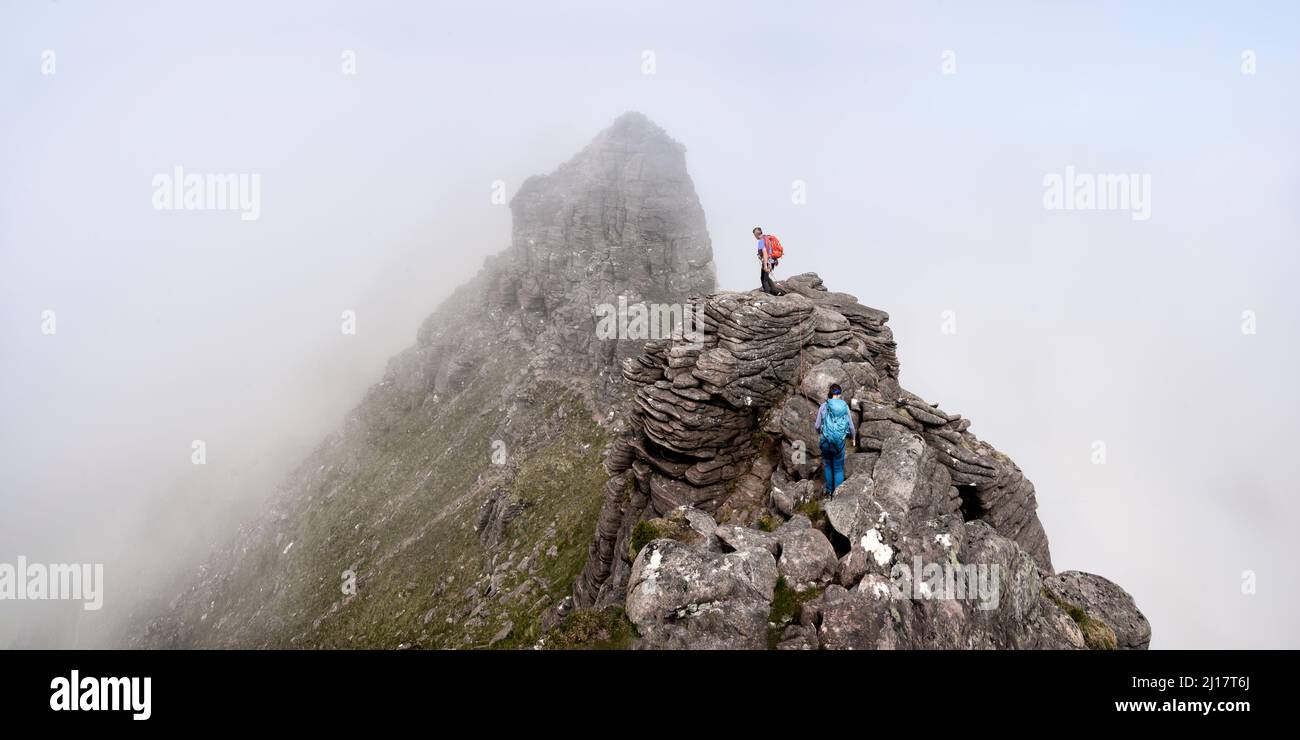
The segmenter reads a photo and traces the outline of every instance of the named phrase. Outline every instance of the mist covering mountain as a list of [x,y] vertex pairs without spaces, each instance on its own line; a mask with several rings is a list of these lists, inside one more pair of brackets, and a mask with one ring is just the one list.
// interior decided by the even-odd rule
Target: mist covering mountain
[[[413,346],[396,356],[346,420],[285,480],[265,511],[159,600],[140,606],[125,641],[140,647],[664,647],[668,648],[1147,647],[1151,628],[1124,589],[1099,576],[1075,571],[1055,573],[1032,486],[1012,460],[972,434],[971,421],[905,390],[887,313],[860,303],[833,275],[802,274],[784,282],[785,296],[716,291],[711,241],[681,145],[641,114],[628,112],[555,172],[526,181],[513,198],[511,244],[424,321]],[[824,500],[812,417],[830,382],[843,384],[862,441],[848,461],[846,483],[831,503]],[[692,305],[703,323],[703,339],[601,338],[600,309],[647,305]],[[898,566],[922,562],[953,567],[986,565],[995,578],[996,607],[988,599],[898,598]]]

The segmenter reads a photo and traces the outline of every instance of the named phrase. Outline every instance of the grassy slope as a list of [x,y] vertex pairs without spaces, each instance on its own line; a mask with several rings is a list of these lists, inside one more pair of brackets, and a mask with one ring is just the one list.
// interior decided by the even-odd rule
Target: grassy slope
[[[497,548],[483,548],[474,528],[480,503],[486,498],[489,486],[481,486],[462,506],[420,530],[390,554],[387,565],[361,581],[357,596],[330,618],[302,644],[312,647],[374,646],[379,647],[485,647],[508,623],[513,627],[493,647],[529,647],[540,635],[538,619],[542,610],[567,595],[586,558],[590,538],[601,503],[600,494],[606,477],[601,464],[606,439],[578,398],[552,383],[528,389],[524,423],[541,431],[535,445],[521,453],[517,468],[491,480],[525,506],[519,516],[509,523]],[[467,429],[461,443],[479,451],[491,448],[490,429]],[[483,597],[494,571],[499,574],[493,594]],[[441,512],[417,512],[413,516],[426,521]],[[485,605],[475,614],[469,614],[480,601]],[[444,472],[441,466],[433,468],[435,478]],[[526,556],[530,562],[517,568]],[[553,544],[556,555],[547,555]]]
[[[363,439],[321,448],[293,477],[274,510],[217,575],[179,601],[170,614],[170,626],[147,639],[153,646],[328,647],[475,647],[487,645],[508,621],[514,628],[493,647],[525,646],[537,640],[540,610],[566,595],[584,563],[606,476],[600,462],[607,439],[578,395],[555,383],[512,386],[507,363],[485,364],[462,392],[438,401],[396,397],[397,412]],[[493,549],[482,547],[474,527],[480,505],[495,488],[527,504]],[[506,467],[492,465],[492,442],[506,426],[521,440]],[[344,594],[345,571],[356,572],[356,595]],[[483,598],[494,566],[499,573],[493,595]],[[528,583],[513,599],[501,598]]]

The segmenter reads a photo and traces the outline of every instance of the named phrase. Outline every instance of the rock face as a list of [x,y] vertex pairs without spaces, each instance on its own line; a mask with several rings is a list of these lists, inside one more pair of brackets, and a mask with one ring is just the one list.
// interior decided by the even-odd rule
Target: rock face
[[1067,571],[1045,579],[1044,585],[1049,597],[1065,608],[1083,610],[1085,623],[1092,621],[1100,622],[1113,633],[1116,649],[1147,649],[1151,638],[1151,627],[1134,602],[1132,597],[1115,584],[1097,575],[1076,571]]
[[765,647],[767,619],[778,575],[776,562],[767,550],[756,548],[721,554],[690,547],[670,539],[654,541],[641,550],[634,563],[626,604],[628,617],[639,627],[645,646],[675,648],[752,649]]
[[538,365],[589,375],[616,368],[610,364],[638,352],[648,336],[599,339],[595,307],[642,304],[658,305],[680,303],[691,296],[712,291],[715,285],[712,250],[703,212],[685,165],[685,149],[639,113],[625,113],[589,145],[552,174],[528,178],[512,199],[513,235],[509,252],[488,260],[487,304],[492,308],[511,312],[522,311],[545,322],[537,336],[531,361]]
[[[783,626],[779,648],[1025,648],[1146,647],[1151,630],[1127,593],[1102,577],[1078,572],[1054,575],[1046,536],[1037,517],[1034,487],[1010,459],[969,432],[970,422],[901,388],[895,344],[884,313],[861,305],[850,295],[826,291],[818,275],[803,274],[780,284],[786,294],[716,293],[702,302],[704,337],[657,340],[623,363],[623,375],[636,389],[623,434],[609,446],[605,465],[610,477],[586,567],[574,586],[574,603],[591,608],[624,603],[645,647],[761,646],[756,631],[763,589],[753,587],[754,558],[803,599],[799,623]],[[831,382],[842,386],[858,431],[858,451],[849,450],[844,484],[829,501],[822,492],[820,456],[812,419]],[[636,525],[685,506],[714,518],[713,537],[694,541],[654,540],[633,559],[627,544]],[[745,569],[725,555],[745,555]]]

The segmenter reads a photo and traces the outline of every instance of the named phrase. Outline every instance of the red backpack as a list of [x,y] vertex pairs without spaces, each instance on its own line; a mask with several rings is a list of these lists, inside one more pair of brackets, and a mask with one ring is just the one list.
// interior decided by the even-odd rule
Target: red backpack
[[778,259],[783,257],[783,248],[781,242],[775,235],[765,234],[763,238],[772,259]]

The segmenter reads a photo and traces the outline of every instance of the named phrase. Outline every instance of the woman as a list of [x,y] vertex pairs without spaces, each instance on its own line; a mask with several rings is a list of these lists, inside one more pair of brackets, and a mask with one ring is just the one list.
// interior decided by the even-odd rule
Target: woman
[[837,384],[832,384],[828,391],[828,400],[820,406],[815,423],[815,429],[820,435],[820,447],[825,475],[825,488],[827,497],[831,496],[844,479],[844,465],[847,452],[845,442],[846,437],[852,438],[856,447],[856,432],[848,405],[842,398],[842,388]]

